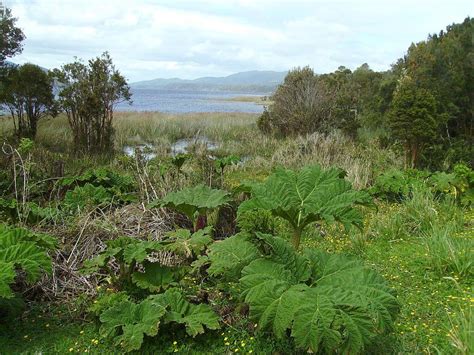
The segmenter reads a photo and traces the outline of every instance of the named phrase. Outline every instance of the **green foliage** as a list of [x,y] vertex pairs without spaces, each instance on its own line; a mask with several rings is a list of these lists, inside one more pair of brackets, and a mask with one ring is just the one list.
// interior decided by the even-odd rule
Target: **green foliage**
[[215,276],[220,275],[225,275],[229,277],[237,277],[240,273],[243,267],[259,256],[259,251],[250,240],[250,236],[244,233],[240,233],[224,240],[216,242],[209,246],[207,256],[210,266],[207,271],[211,275]]
[[384,198],[391,201],[400,201],[404,198],[409,196],[411,192],[414,188],[419,188],[424,186],[424,180],[430,175],[421,171],[413,170],[403,170],[393,169],[381,174],[376,178],[374,183],[369,192],[375,196]]
[[171,192],[165,196],[162,200],[158,200],[151,203],[149,207],[163,207],[172,208],[184,214],[192,221],[194,221],[195,231],[199,230],[197,223],[198,221],[198,217],[206,217],[208,212],[226,204],[231,200],[228,193],[222,190],[212,189],[207,186],[201,184],[193,187],[186,188],[176,192]]
[[445,276],[452,272],[462,277],[470,278],[474,273],[474,240],[467,238],[455,237],[454,228],[448,224],[447,226],[434,225],[431,231],[424,235],[429,263],[436,271],[441,276]]
[[114,305],[122,302],[130,300],[130,296],[125,292],[121,291],[119,292],[111,292],[114,290],[110,289],[105,293],[100,294],[88,308],[87,311],[97,317],[98,317],[106,310],[110,308]]
[[372,195],[386,199],[390,201],[400,201],[410,197],[414,190],[429,190],[437,196],[451,198],[459,202],[463,205],[468,206],[472,203],[471,199],[473,194],[474,186],[472,175],[472,170],[463,164],[458,164],[452,173],[440,172],[431,172],[413,169],[403,170],[390,170],[378,176],[370,190]]
[[225,167],[237,164],[240,162],[240,158],[234,155],[230,155],[222,158],[219,158],[214,161],[216,169],[220,170],[222,172],[224,171]]
[[452,24],[438,34],[430,35],[427,40],[411,45],[403,61],[403,68],[419,87],[430,91],[435,98],[437,110],[443,118],[444,124],[438,129],[436,139],[431,145],[438,147],[438,153],[433,160],[433,153],[425,156],[425,162],[436,168],[441,168],[445,160],[456,163],[466,151],[466,158],[472,164],[473,151],[472,130],[472,114],[474,106],[474,99],[472,95],[474,84],[474,77],[472,73],[472,66],[470,60],[473,49],[472,35],[474,27],[474,18],[467,17],[462,23]]
[[187,258],[197,258],[204,249],[213,241],[211,235],[212,227],[208,227],[198,230],[197,232],[193,233],[186,229],[180,229],[168,233],[165,242],[164,250],[169,250],[175,254],[183,256]]
[[0,66],[3,66],[5,59],[13,56],[22,52],[22,42],[25,38],[25,36],[21,29],[16,26],[17,19],[13,17],[10,9],[6,8],[4,14],[0,18],[0,31],[2,34],[2,39],[0,43]]
[[264,133],[275,133],[283,136],[303,134],[311,133],[316,131],[321,132],[328,132],[334,125],[331,113],[335,103],[334,96],[327,84],[316,75],[312,69],[308,67],[303,67],[289,71],[283,82],[277,89],[271,98],[273,103],[267,108],[258,120],[258,126]]
[[63,187],[72,188],[79,186],[83,186],[88,183],[97,187],[101,186],[111,190],[115,193],[119,192],[122,193],[126,193],[134,191],[135,187],[135,183],[132,177],[124,174],[120,174],[108,168],[100,167],[102,168],[89,169],[81,175],[63,178],[59,181],[59,185]]
[[101,186],[95,186],[89,183],[88,183],[83,186],[78,186],[72,190],[67,192],[62,203],[62,205],[65,210],[75,212],[100,206],[105,206],[111,204],[113,200],[113,194],[105,188]]
[[182,153],[180,154],[178,154],[171,159],[171,161],[172,165],[176,167],[178,171],[181,171],[181,169],[185,162],[191,159],[191,155]]
[[99,206],[104,206],[112,204],[120,205],[136,201],[136,197],[133,192],[135,189],[135,184],[131,176],[117,173],[107,168],[88,169],[83,175],[62,178],[59,182],[59,185],[68,189],[62,204],[67,211],[75,211],[93,208]]
[[404,77],[401,80],[395,92],[389,116],[389,126],[392,136],[404,144],[406,155],[406,166],[412,168],[417,166],[420,153],[425,143],[435,139],[438,128],[442,122],[442,118],[436,113],[436,100],[430,91],[424,88],[419,87],[410,77]]
[[56,248],[56,240],[52,237],[45,235],[32,233],[24,229],[16,228],[12,228],[5,225],[0,225],[0,298],[10,298],[14,295],[10,287],[16,276],[16,271],[20,270],[25,274],[27,283],[32,283],[38,280],[43,273],[47,273],[51,271],[51,260],[47,253],[47,251]]
[[46,207],[40,207],[37,203],[33,202],[27,202],[23,204],[19,203],[16,199],[5,199],[0,197],[0,216],[4,218],[4,220],[14,222],[22,221],[26,222],[30,224],[38,223],[42,221],[49,221],[54,219],[59,216],[59,212],[56,208]]
[[135,303],[127,299],[118,300],[109,308],[104,311],[100,316],[100,320],[102,324],[100,331],[101,335],[107,337],[114,336],[116,344],[121,346],[126,351],[139,350],[143,341],[144,335],[153,336],[157,335],[161,323],[165,325],[172,323],[183,324],[186,328],[186,332],[193,337],[204,332],[204,326],[210,329],[219,329],[218,317],[209,306],[202,304],[198,305],[192,304],[185,299],[181,292],[175,289],[171,289],[162,294],[150,296],[139,303]]
[[62,66],[61,70],[55,70],[54,75],[61,85],[59,95],[59,103],[61,107],[67,114],[73,137],[73,143],[76,151],[94,154],[113,151],[113,120],[114,108],[118,102],[131,102],[131,92],[126,80],[115,67],[109,54],[105,52],[99,57],[92,59],[86,64],[78,60],[72,63]]
[[37,131],[38,121],[47,115],[56,115],[56,109],[53,92],[53,79],[40,67],[31,63],[27,63],[17,67],[9,69],[5,83],[4,92],[0,94],[0,103],[8,108],[15,122],[15,134],[21,137],[26,137],[35,138]]
[[[253,241],[260,251],[244,262],[248,265],[243,267],[239,284],[244,300],[250,307],[250,315],[262,330],[270,330],[279,339],[290,331],[298,347],[315,352],[332,353],[336,352],[349,353],[360,353],[374,342],[377,336],[390,332],[399,309],[399,305],[393,292],[380,275],[364,266],[360,261],[340,255],[331,255],[310,249],[303,255],[298,254],[292,246],[282,238],[260,234]],[[235,273],[226,253],[218,254],[210,250],[209,257],[211,264],[224,265],[220,270]],[[233,250],[248,248],[246,239],[233,237]]]
[[210,329],[220,329],[218,318],[210,306],[203,304],[196,305],[188,302],[180,291],[176,289],[170,289],[162,294],[150,296],[151,299],[156,300],[167,308],[167,313],[165,314],[163,319],[165,324],[173,323],[184,324],[188,335],[193,336],[204,333],[204,326]]
[[[129,288],[133,285],[151,292],[158,292],[178,283],[185,274],[185,260],[194,260],[212,240],[210,236],[211,228],[209,227],[193,233],[183,229],[168,233],[162,241],[143,241],[135,238],[125,237],[107,241],[107,248],[94,258],[85,262],[82,271],[87,274],[103,271],[107,273],[112,283],[116,286],[123,288]],[[178,266],[171,266],[160,261],[159,252],[169,253],[184,258]],[[119,265],[117,272],[112,266],[113,262]]]
[[132,280],[135,285],[142,289],[148,290],[151,292],[158,292],[171,286],[176,284],[175,281],[179,280],[178,273],[179,268],[175,267],[170,267],[162,265],[158,262],[154,262],[144,261],[142,264],[144,268],[144,272],[137,271],[132,274]]
[[252,198],[240,205],[238,212],[239,216],[246,211],[260,209],[271,211],[273,215],[284,219],[289,222],[294,231],[293,242],[295,249],[299,247],[301,234],[306,226],[313,222],[324,220],[329,223],[337,221],[341,223],[348,229],[352,224],[361,227],[363,222],[362,215],[353,207],[358,204],[368,204],[372,201],[366,192],[353,190],[350,183],[341,177],[342,173],[339,169],[322,170],[319,166],[310,166],[297,171],[279,169],[270,176],[264,183],[256,184],[252,187]]
[[266,234],[270,234],[275,235],[277,230],[277,223],[276,218],[272,215],[271,211],[264,210],[250,211],[251,210],[240,213],[237,221],[237,225],[242,231],[250,233],[260,232]]
[[[135,275],[135,279],[133,276],[136,271],[137,263],[142,263],[153,253],[163,249],[163,247],[159,242],[149,241],[143,241],[129,237],[121,237],[116,239],[107,241],[107,248],[93,259],[85,261],[82,271],[86,274],[94,273],[102,270],[108,273],[113,284],[123,287],[135,280],[139,281],[141,285],[145,285],[149,273],[145,276]],[[118,263],[119,269],[117,274],[110,266],[111,261]],[[151,286],[147,284],[145,288],[150,288]],[[149,268],[153,267],[150,262]]]
[[[150,298],[143,301],[137,304],[127,300],[123,300],[111,306],[100,315],[100,320],[102,323],[100,330],[101,335],[105,337],[114,336],[116,345],[120,345],[125,351],[139,350],[143,341],[144,335],[153,336],[157,335],[161,317],[166,313],[165,307],[155,300]],[[117,332],[121,333],[116,337]]]

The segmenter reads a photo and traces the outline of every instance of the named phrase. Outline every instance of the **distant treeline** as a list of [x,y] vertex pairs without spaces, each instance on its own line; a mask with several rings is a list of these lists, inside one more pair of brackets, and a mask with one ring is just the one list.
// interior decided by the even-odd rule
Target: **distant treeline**
[[408,167],[448,168],[460,160],[473,166],[474,152],[473,148],[474,118],[474,19],[467,17],[463,23],[450,25],[445,31],[429,36],[427,40],[411,45],[404,57],[399,59],[387,72],[372,71],[366,63],[353,71],[342,66],[332,73],[317,76],[310,67],[291,70],[273,95],[273,102],[261,116],[258,123],[261,131],[284,136],[330,131],[336,128],[355,138],[361,132],[369,132],[380,140],[381,144],[399,144],[406,154]]

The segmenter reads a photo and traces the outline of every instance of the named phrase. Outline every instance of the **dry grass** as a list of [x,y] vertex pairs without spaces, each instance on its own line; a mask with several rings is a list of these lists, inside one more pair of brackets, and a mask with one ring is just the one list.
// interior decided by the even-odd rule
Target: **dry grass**
[[[172,144],[179,139],[205,136],[219,147],[216,153],[220,155],[232,154],[246,157],[247,162],[246,166],[252,169],[271,169],[276,166],[296,168],[311,164],[319,164],[324,167],[336,166],[346,170],[350,181],[359,188],[368,186],[375,174],[390,167],[401,167],[401,160],[390,151],[378,148],[377,144],[371,143],[364,146],[336,132],[328,136],[316,133],[311,135],[293,138],[279,139],[261,134],[256,126],[257,115],[241,113],[205,113],[179,114],[165,114],[157,112],[118,112],[115,119],[115,145],[117,150],[121,150],[124,146],[145,143],[152,144],[154,152],[159,156],[169,154]],[[46,118],[39,123],[37,142],[54,151],[65,151],[70,146],[71,134],[65,115],[61,115],[55,118]],[[12,130],[11,120],[2,119],[0,123],[0,135]]]

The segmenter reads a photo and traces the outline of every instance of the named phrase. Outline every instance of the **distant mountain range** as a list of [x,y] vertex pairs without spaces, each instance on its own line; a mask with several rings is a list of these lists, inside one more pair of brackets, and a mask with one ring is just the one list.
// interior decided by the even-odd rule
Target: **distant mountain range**
[[278,85],[282,83],[287,73],[288,72],[264,71],[248,71],[246,72],[241,72],[224,77],[204,77],[192,80],[188,80],[176,78],[164,79],[156,79],[131,83],[130,85],[132,89],[156,89],[202,91],[230,91],[250,93],[269,93],[274,91]]

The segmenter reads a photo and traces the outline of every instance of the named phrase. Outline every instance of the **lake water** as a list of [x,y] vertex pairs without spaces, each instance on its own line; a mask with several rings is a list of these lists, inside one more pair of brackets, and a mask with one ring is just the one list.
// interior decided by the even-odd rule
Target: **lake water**
[[250,94],[241,92],[219,91],[192,91],[170,90],[146,89],[132,89],[132,96],[133,104],[131,105],[120,103],[116,109],[118,111],[158,111],[166,113],[214,112],[232,112],[259,113],[263,113],[263,106],[250,102],[224,101],[227,99],[240,96],[262,96],[254,93]]

